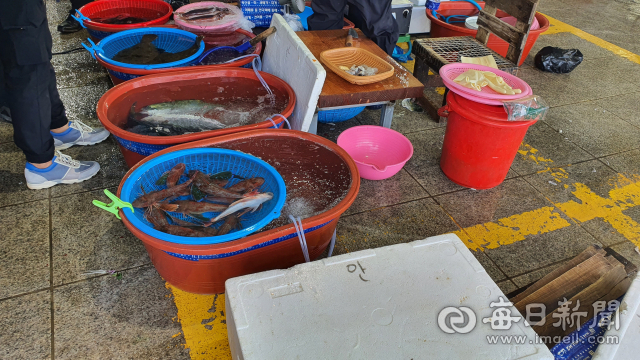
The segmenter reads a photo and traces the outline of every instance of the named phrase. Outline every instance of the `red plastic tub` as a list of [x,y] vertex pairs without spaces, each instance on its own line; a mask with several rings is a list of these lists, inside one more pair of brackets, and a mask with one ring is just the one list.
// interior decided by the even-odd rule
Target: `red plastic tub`
[[447,104],[439,110],[439,115],[448,117],[440,164],[441,169],[450,180],[462,186],[475,189],[488,189],[496,186],[503,182],[507,174],[528,129],[536,121],[507,121],[507,114],[502,106],[494,106],[477,103],[462,97],[450,91],[447,97]]
[[[118,196],[127,177],[143,162],[166,153],[189,148],[212,147],[238,150],[259,157],[276,168],[287,185],[287,195],[296,193],[294,177],[304,172],[310,180],[302,188],[313,188],[331,197],[338,193],[344,196],[337,204],[316,215],[302,220],[310,257],[313,261],[323,253],[329,244],[340,216],[346,211],[356,198],[360,185],[360,179],[356,165],[349,155],[334,143],[322,137],[300,131],[254,130],[175,146],[157,153],[132,168],[122,181],[118,190]],[[134,227],[122,216],[125,226],[143,242],[156,269],[166,281],[182,290],[194,293],[209,294],[224,292],[224,282],[230,278],[257,272],[288,267],[304,262],[303,254],[294,226],[290,223],[231,242],[209,245],[188,245],[166,242],[149,236]],[[313,152],[319,156],[307,156]]]
[[[106,69],[114,85],[120,84],[126,81],[147,75],[161,73],[175,72],[177,68],[166,68],[149,70],[128,68],[122,67],[108,63],[96,56],[96,60]],[[199,69],[204,71],[213,70],[224,68],[245,67],[249,67],[253,58],[245,58],[225,64],[213,65],[198,65],[194,67],[189,67],[189,69]],[[217,36],[209,36],[204,39],[206,45],[205,51],[218,46],[237,46],[236,43],[226,43]],[[234,34],[240,34],[242,37],[251,39],[256,36],[252,33],[242,29],[237,29]],[[260,54],[262,50],[262,43],[258,43],[255,48],[254,54]],[[229,39],[234,40],[239,38],[230,36]],[[178,28],[174,26],[162,26],[165,27]],[[244,40],[240,37],[240,41]]]
[[168,22],[173,12],[172,6],[161,0],[103,0],[99,1],[93,1],[78,9],[86,18],[101,17],[108,17],[122,15],[153,19],[146,22],[131,24],[106,24],[91,20],[83,20],[82,23],[87,29],[91,38],[96,42],[112,33],[127,30],[151,26],[164,24]]
[[[463,36],[470,36],[475,37],[477,30],[469,29],[465,27],[464,22],[449,24],[433,16],[431,10],[427,9],[426,14],[431,22],[431,29],[430,36],[433,38]],[[450,1],[440,3],[440,8],[436,11],[443,16],[458,15],[473,15],[477,13],[477,9],[473,4],[462,1]],[[524,62],[540,34],[548,30],[549,26],[549,20],[543,15],[537,12],[535,16],[539,23],[540,28],[535,30],[530,30],[519,66],[521,66]],[[493,34],[490,34],[487,46],[502,56],[506,56],[508,49],[508,43]],[[497,17],[504,17],[509,15],[499,10],[495,13]],[[482,7],[484,8],[485,2],[477,2]]]
[[[231,68],[211,70],[189,68],[185,70],[150,75],[128,81],[109,90],[102,96],[97,105],[97,115],[103,126],[113,134],[118,142],[122,153],[128,166],[132,166],[147,156],[171,146],[202,139],[250,130],[270,128],[274,126],[271,121],[267,121],[224,129],[207,131],[176,136],[146,136],[129,132],[121,128],[127,121],[131,107],[135,103],[137,109],[151,104],[170,101],[198,99],[208,101],[236,97],[250,98],[267,95],[266,91],[260,83],[252,69]],[[273,75],[261,72],[260,73],[275,95],[277,103],[282,98],[282,108],[280,113],[287,118],[292,114],[296,99],[293,89],[281,79]],[[276,117],[274,121],[278,127],[284,126],[282,118]]]

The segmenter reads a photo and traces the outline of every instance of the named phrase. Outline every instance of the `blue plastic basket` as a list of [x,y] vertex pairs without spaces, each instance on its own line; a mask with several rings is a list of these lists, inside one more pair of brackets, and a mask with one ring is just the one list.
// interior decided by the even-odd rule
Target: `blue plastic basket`
[[[144,218],[144,209],[137,209],[132,213],[130,209],[124,209],[124,216],[137,228],[146,234],[161,240],[174,243],[196,245],[216,244],[236,240],[247,236],[265,226],[279,216],[286,198],[286,190],[284,181],[278,172],[270,165],[254,156],[233,150],[209,148],[200,148],[175,151],[147,161],[135,170],[125,181],[120,196],[123,201],[132,202],[142,194],[141,186],[147,192],[159,190],[165,187],[154,184],[159,177],[178,163],[185,163],[187,170],[198,170],[206,174],[212,174],[225,171],[230,171],[235,175],[245,178],[258,177],[264,178],[265,182],[258,190],[262,192],[273,192],[273,199],[263,204],[262,208],[258,211],[244,215],[241,220],[243,226],[243,230],[234,230],[226,235],[210,237],[184,237],[172,235],[154,229],[152,225]],[[172,213],[171,215],[187,221],[193,220],[180,214]],[[229,181],[229,186],[242,181],[235,177]],[[206,217],[214,217],[217,213],[210,212],[202,215]],[[219,228],[221,222],[214,225]],[[189,198],[184,196],[178,200]]]
[[346,121],[351,119],[361,113],[365,109],[364,105],[363,107],[354,107],[342,109],[328,110],[318,112],[318,122],[325,123],[333,123]]
[[112,60],[112,57],[122,50],[133,46],[140,43],[143,36],[149,34],[154,34],[159,37],[152,43],[158,48],[170,53],[174,53],[186,50],[192,46],[195,42],[197,37],[196,35],[184,30],[165,28],[142,28],[118,32],[106,37],[96,44],[90,39],[87,40],[91,43],[90,47],[83,43],[82,44],[94,57],[98,56],[107,63],[126,68],[140,69],[144,69],[148,70],[153,69],[177,67],[188,66],[194,64],[204,51],[206,42],[202,41],[198,50],[195,54],[185,59],[169,63],[160,64],[144,65],[128,64]]

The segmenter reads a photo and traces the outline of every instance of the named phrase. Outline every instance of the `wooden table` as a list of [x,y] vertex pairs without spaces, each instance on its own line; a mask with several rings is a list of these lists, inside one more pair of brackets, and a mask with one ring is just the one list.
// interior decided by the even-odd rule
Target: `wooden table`
[[[395,100],[422,97],[424,86],[409,72],[389,56],[371,40],[366,37],[358,28],[357,30],[359,38],[354,40],[354,46],[362,48],[391,63],[395,70],[394,76],[376,83],[367,85],[354,85],[341,78],[326,67],[327,73],[326,79],[319,98],[316,112],[310,132],[314,132],[317,126],[317,111],[354,107],[366,105],[383,105],[380,125],[389,128],[391,124],[393,115],[393,107]],[[325,50],[344,47],[348,30],[339,30],[308,31],[296,33],[316,58],[320,60],[320,53]]]

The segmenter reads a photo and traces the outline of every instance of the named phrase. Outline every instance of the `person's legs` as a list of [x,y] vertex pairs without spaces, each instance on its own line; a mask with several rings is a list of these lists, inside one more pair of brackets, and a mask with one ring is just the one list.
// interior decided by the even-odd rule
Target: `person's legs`
[[308,26],[309,30],[331,30],[342,29],[344,26],[344,12],[347,0],[315,0],[310,4],[314,13],[308,18]]
[[355,24],[356,28],[361,29],[364,34],[390,55],[392,54],[399,36],[399,30],[398,25],[391,12],[391,0],[348,0],[349,8],[348,18]]

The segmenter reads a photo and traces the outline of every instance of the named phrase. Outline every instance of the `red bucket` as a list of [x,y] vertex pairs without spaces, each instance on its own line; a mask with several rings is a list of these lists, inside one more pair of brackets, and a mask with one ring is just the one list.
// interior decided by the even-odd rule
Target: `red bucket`
[[482,104],[472,101],[458,95],[453,92],[449,92],[447,98],[447,105],[439,110],[439,115],[448,117],[440,164],[441,169],[450,180],[462,186],[475,189],[488,189],[496,186],[503,182],[506,176],[529,127],[537,121],[507,121],[507,114],[502,106],[494,106]]
[[164,24],[168,22],[173,12],[172,6],[161,0],[103,0],[90,2],[86,5],[78,9],[83,16],[90,19],[97,17],[111,17],[121,15],[125,15],[133,17],[146,18],[152,19],[145,22],[133,24],[106,24],[91,20],[84,19],[82,23],[87,29],[92,39],[96,42],[109,35],[115,32]]
[[[346,195],[336,205],[316,215],[302,220],[310,257],[313,261],[324,252],[329,244],[340,216],[346,211],[356,198],[360,185],[360,177],[355,163],[347,153],[334,143],[322,137],[299,131],[255,130],[207,139],[172,147],[154,154],[131,169],[124,177],[118,190],[119,197],[124,182],[137,167],[155,157],[174,151],[191,148],[212,147],[236,150],[259,157],[276,168],[287,184],[287,193],[295,191],[290,186],[292,177],[296,175],[291,169],[304,169],[309,179],[306,187],[314,187],[322,191],[324,184],[334,182],[333,186],[342,189],[338,192]],[[189,245],[166,242],[150,236],[137,229],[121,214],[125,226],[143,242],[158,273],[168,282],[179,289],[193,293],[210,294],[224,292],[224,282],[230,278],[268,270],[287,268],[304,262],[303,252],[294,227],[291,223],[230,242],[210,245]],[[311,151],[320,151],[319,156],[303,156]],[[337,191],[327,191],[328,196],[336,196]]]
[[[431,10],[427,9],[426,14],[431,22],[431,28],[430,37],[434,38],[464,36],[476,36],[477,30],[470,29],[465,27],[464,22],[450,24],[434,17]],[[477,8],[471,3],[460,1],[450,1],[446,2],[441,2],[437,13],[444,16],[459,15],[473,15],[477,13]],[[541,14],[537,12],[535,16],[539,23],[540,28],[535,30],[530,30],[519,65],[520,67],[524,62],[540,34],[548,30],[550,24],[547,18]],[[486,46],[502,56],[506,56],[508,49],[508,43],[491,33]],[[504,17],[509,15],[499,9],[496,14],[497,17]],[[478,2],[479,5],[484,8],[485,2]]]
[[[127,121],[131,107],[135,103],[138,108],[148,105],[173,100],[186,100],[199,99],[209,101],[226,95],[250,98],[264,95],[266,92],[252,69],[229,68],[204,71],[202,68],[184,68],[184,70],[176,70],[172,72],[150,75],[131,80],[114,87],[106,92],[99,101],[97,107],[97,116],[105,128],[116,137],[127,165],[131,167],[144,158],[168,147],[197,140],[250,130],[270,128],[274,126],[272,122],[268,121],[228,128],[175,136],[149,136],[132,133],[121,128]],[[294,91],[285,81],[273,75],[261,72],[262,76],[277,98],[286,99],[280,114],[288,118],[292,114],[296,100]],[[279,128],[283,125],[283,119],[277,116],[274,121]]]

